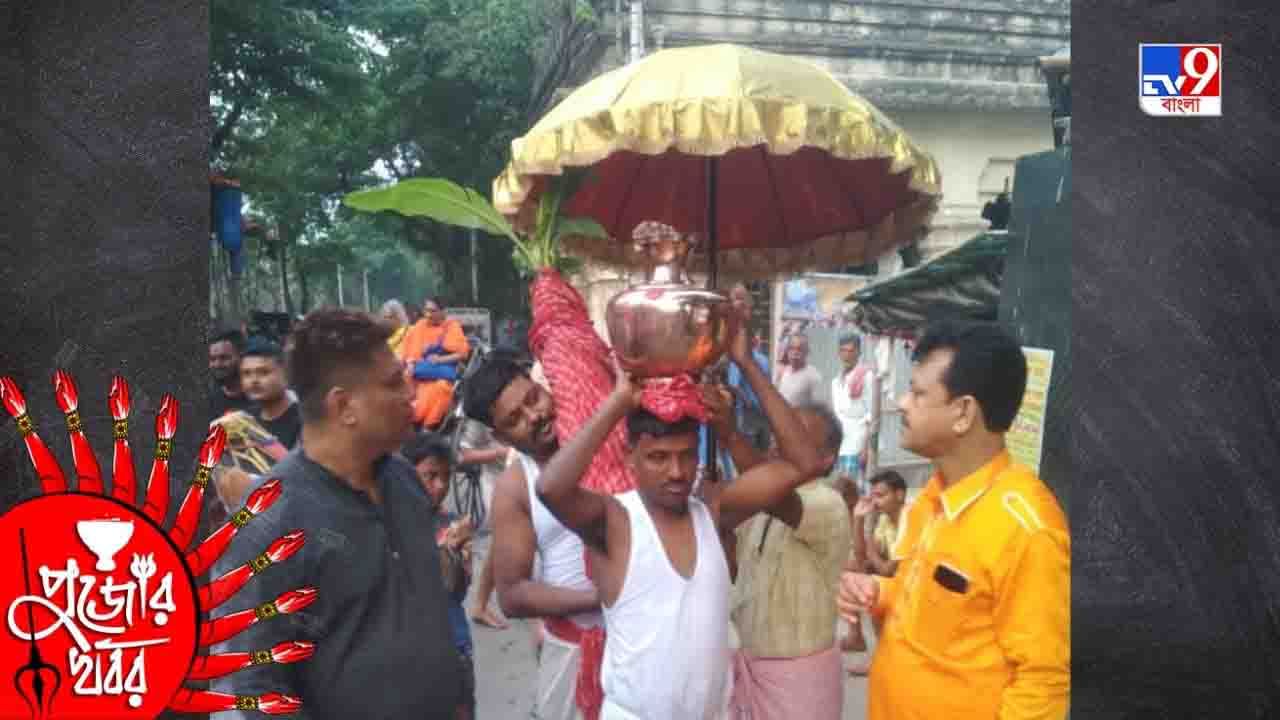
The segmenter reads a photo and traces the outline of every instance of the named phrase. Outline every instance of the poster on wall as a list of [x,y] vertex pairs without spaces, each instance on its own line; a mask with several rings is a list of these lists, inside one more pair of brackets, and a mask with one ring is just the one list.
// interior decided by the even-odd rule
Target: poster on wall
[[1043,444],[1045,415],[1051,378],[1054,353],[1048,349],[1024,347],[1028,368],[1027,385],[1020,411],[1006,437],[1006,443],[1014,460],[1039,474]]
[[793,334],[805,334],[812,328],[825,328],[839,330],[854,328],[847,316],[847,302],[850,295],[868,283],[868,278],[861,276],[813,273],[794,277],[775,285],[773,329],[774,334],[772,338],[776,363],[779,354]]
[[818,296],[817,289],[806,278],[799,278],[784,282],[782,298],[782,315],[784,319],[795,320],[814,320],[819,313]]

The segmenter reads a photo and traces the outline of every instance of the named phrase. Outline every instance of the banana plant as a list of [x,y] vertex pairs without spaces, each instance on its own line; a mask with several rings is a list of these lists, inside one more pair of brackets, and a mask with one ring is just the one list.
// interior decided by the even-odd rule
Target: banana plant
[[354,210],[368,212],[392,211],[409,217],[426,217],[442,223],[481,231],[489,235],[507,237],[514,245],[513,258],[518,269],[527,276],[542,268],[553,268],[567,275],[581,269],[580,261],[561,252],[560,238],[575,236],[604,240],[609,236],[600,224],[589,218],[566,218],[559,214],[565,198],[570,197],[585,178],[585,171],[577,170],[553,179],[540,197],[535,224],[530,234],[521,233],[480,193],[443,178],[413,178],[385,187],[355,192],[344,197],[343,203]]

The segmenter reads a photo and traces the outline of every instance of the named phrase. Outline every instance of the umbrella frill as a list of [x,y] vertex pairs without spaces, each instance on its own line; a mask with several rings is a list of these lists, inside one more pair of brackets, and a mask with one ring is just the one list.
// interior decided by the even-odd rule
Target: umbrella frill
[[[887,175],[900,177],[913,199],[884,217],[873,218],[855,233],[833,232],[804,243],[803,247],[734,248],[732,243],[722,244],[721,270],[750,274],[825,262],[858,263],[905,241],[926,225],[937,207],[942,183],[936,162],[878,109],[848,89],[825,70],[801,59],[730,45],[669,49],[598,77],[576,90],[512,145],[512,160],[493,185],[494,206],[504,214],[517,215],[537,198],[548,176],[562,175],[566,168],[596,165],[618,153],[654,156],[675,153],[692,156],[723,156],[752,147],[773,158],[789,157],[809,148],[845,161],[880,161],[887,166]],[[625,265],[626,243],[568,242],[570,252]],[[617,237],[627,229],[608,227]],[[846,254],[865,245],[853,258]]]

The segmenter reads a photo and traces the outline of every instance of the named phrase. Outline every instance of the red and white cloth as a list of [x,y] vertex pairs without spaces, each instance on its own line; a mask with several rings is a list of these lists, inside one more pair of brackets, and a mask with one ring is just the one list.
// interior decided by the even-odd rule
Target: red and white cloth
[[[532,322],[528,336],[531,350],[540,363],[556,405],[555,429],[561,443],[567,443],[586,423],[613,389],[615,382],[611,351],[593,328],[584,299],[557,271],[541,270],[531,285]],[[625,427],[620,423],[611,432],[586,470],[581,483],[585,489],[612,494],[629,491],[636,485],[625,460],[626,444]]]

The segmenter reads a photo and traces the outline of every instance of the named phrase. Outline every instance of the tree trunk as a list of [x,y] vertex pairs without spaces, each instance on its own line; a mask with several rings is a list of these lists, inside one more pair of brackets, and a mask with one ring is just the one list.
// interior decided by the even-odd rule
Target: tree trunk
[[296,272],[299,279],[301,299],[300,313],[305,315],[309,311],[310,305],[310,294],[305,269],[302,263],[302,253],[298,253],[295,257]]
[[226,275],[230,298],[231,305],[230,310],[232,324],[237,325],[245,321],[243,309],[243,301],[241,289],[241,275],[234,273],[228,258],[228,262],[226,266]]
[[256,245],[251,253],[247,239],[242,250],[245,254],[245,266],[244,285],[247,310],[250,314],[259,308],[260,299],[258,294],[260,283],[260,270],[259,263],[261,259],[260,247]]
[[292,295],[289,287],[288,276],[288,249],[289,237],[287,228],[280,228],[277,232],[277,256],[284,309],[291,317],[295,315]]

